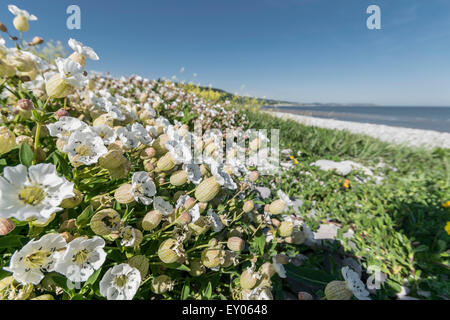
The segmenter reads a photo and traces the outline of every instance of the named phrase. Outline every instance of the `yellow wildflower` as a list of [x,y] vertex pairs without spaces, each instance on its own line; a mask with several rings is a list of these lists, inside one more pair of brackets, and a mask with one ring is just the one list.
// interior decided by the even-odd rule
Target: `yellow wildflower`
[[442,207],[446,208],[450,208],[450,201],[448,201],[444,203],[443,202]]
[[450,220],[445,227],[445,229],[448,235],[450,236]]

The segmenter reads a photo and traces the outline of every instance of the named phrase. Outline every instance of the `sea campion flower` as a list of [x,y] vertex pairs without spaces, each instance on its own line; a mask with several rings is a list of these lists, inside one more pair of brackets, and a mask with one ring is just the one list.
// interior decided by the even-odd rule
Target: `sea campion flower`
[[341,270],[344,280],[346,283],[347,287],[353,294],[357,299],[362,300],[370,300],[369,296],[369,292],[367,291],[365,286],[363,282],[361,280],[358,274],[349,267],[345,265]]
[[154,209],[161,213],[163,216],[167,216],[171,214],[174,210],[174,208],[171,204],[170,202],[166,201],[161,197],[156,197],[155,196],[153,206],[154,204]]
[[99,158],[106,154],[108,151],[103,142],[102,138],[98,136],[92,132],[87,131],[85,132],[77,131],[72,134],[63,149],[63,152],[68,154],[72,163],[77,164],[91,165],[97,163]]
[[8,8],[10,12],[16,16],[14,19],[13,23],[15,27],[18,31],[25,32],[29,31],[29,21],[35,21],[39,19],[34,15],[30,14],[28,11],[19,9],[17,6],[13,5],[8,5]]
[[224,165],[216,162],[211,162],[211,172],[216,179],[217,182],[221,185],[228,189],[233,190],[237,189],[237,186],[230,175],[225,171],[224,170]]
[[64,199],[68,199],[74,197],[73,188],[73,183],[68,182],[64,177],[59,177],[57,173],[56,168],[53,164],[39,164],[28,168],[22,165],[14,167],[6,167],[0,180],[0,217],[5,218],[16,218],[17,220],[24,221],[31,219],[36,219],[41,222],[47,221],[53,213],[63,210],[59,206]]
[[187,163],[183,164],[183,169],[185,172],[187,176],[188,181],[192,182],[193,183],[196,185],[200,184],[202,180],[202,175],[201,173],[200,166],[192,162],[193,163]]
[[209,209],[207,214],[210,219],[210,223],[212,228],[214,232],[219,232],[223,230],[224,226],[219,216],[211,209]]
[[117,135],[120,140],[123,144],[125,148],[129,149],[133,149],[138,147],[140,142],[138,138],[135,133],[130,131],[125,127],[121,127],[117,129]]
[[32,240],[21,249],[13,254],[9,267],[5,268],[5,270],[13,273],[14,279],[23,284],[39,284],[44,277],[44,272],[49,272],[53,271],[57,260],[56,253],[57,251],[62,249],[66,246],[66,242],[60,234],[48,234],[37,240]]
[[274,256],[272,260],[272,263],[276,272],[279,276],[281,278],[287,278],[286,271],[283,265],[278,262],[275,256]]
[[107,300],[132,300],[136,293],[140,285],[141,279],[140,271],[136,268],[134,268],[127,264],[120,264],[108,270],[100,282],[100,292],[102,296],[107,298]]
[[84,67],[86,62],[86,58],[96,61],[100,59],[99,58],[95,51],[90,47],[86,46],[85,46],[80,42],[72,38],[68,41],[69,46],[75,51],[69,58],[78,63],[82,66]]
[[87,281],[92,274],[102,266],[106,258],[106,252],[104,251],[105,241],[96,235],[93,239],[80,238],[76,238],[68,244],[66,250],[57,255],[58,260],[55,267],[55,271],[64,275],[72,282],[78,283]]
[[153,141],[153,140],[147,131],[142,125],[138,123],[134,123],[132,126],[131,131],[140,142],[144,145],[148,145],[148,146],[152,145]]
[[88,131],[89,129],[88,125],[82,121],[76,118],[65,116],[67,117],[61,117],[57,122],[47,125],[47,127],[51,136],[66,140],[71,136],[71,134],[77,131]]
[[85,80],[83,67],[79,64],[69,59],[56,58],[56,62],[55,60],[58,69],[58,73],[50,72],[44,75],[46,82],[46,92],[49,97],[58,98],[62,98],[66,97],[72,93],[75,88],[81,88],[84,84]]
[[147,172],[141,171],[142,172],[137,172],[133,175],[132,180],[132,187],[131,191],[133,196],[137,202],[141,202],[145,205],[150,205],[153,201],[152,197],[156,194],[156,187],[153,181]]
[[105,145],[109,145],[116,141],[117,137],[116,131],[112,128],[106,125],[98,125],[100,126],[96,126],[92,127],[92,131],[94,131],[103,141]]

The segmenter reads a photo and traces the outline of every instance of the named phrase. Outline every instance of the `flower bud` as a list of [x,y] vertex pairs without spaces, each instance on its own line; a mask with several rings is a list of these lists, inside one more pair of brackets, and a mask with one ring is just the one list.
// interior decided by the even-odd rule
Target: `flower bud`
[[249,181],[253,183],[257,181],[259,177],[259,172],[257,171],[252,171],[249,175]]
[[269,211],[270,213],[274,215],[278,215],[284,212],[286,207],[286,203],[282,200],[280,199],[275,201],[270,204]]
[[281,222],[279,220],[275,219],[271,219],[272,224],[273,226],[278,228],[281,224]]
[[138,269],[141,275],[141,279],[143,279],[147,276],[149,269],[149,259],[142,255],[138,255],[130,258],[127,263],[132,267]]
[[142,222],[142,226],[143,230],[148,231],[155,230],[153,229],[157,228],[160,223],[162,219],[162,214],[158,211],[155,210],[148,213],[147,213]]
[[177,262],[177,261],[183,256],[178,254],[180,250],[181,249],[176,250],[174,249],[178,246],[182,246],[178,244],[178,242],[174,239],[169,239],[162,242],[158,250],[158,255],[160,259],[163,263],[169,264]]
[[16,29],[21,32],[27,32],[29,29],[29,23],[26,17],[20,14],[16,16],[13,21],[13,24]]
[[156,150],[154,148],[150,147],[148,147],[141,152],[140,157],[143,160],[152,158],[156,156]]
[[294,226],[292,222],[288,221],[283,221],[280,225],[278,230],[281,237],[288,237],[292,235],[294,231]]
[[156,294],[163,294],[167,292],[172,291],[174,286],[174,283],[169,276],[163,275],[161,275],[152,280],[150,287],[152,292]]
[[172,174],[170,178],[170,183],[174,186],[180,186],[184,185],[187,181],[187,175],[185,171],[183,169]]
[[256,285],[258,281],[258,278],[256,273],[250,269],[245,269],[247,270],[243,271],[240,277],[240,284],[243,289],[253,289]]
[[299,292],[298,295],[298,300],[313,300],[313,296],[307,292]]
[[53,296],[49,294],[44,294],[46,295],[41,295],[36,297],[30,300],[41,300],[41,301],[45,300],[50,301],[51,299],[51,301],[55,300]]
[[224,261],[225,255],[225,251],[221,249],[205,249],[202,253],[201,258],[202,262],[205,267],[212,268],[216,268],[220,266]]
[[245,247],[245,243],[244,240],[238,237],[232,237],[228,239],[227,246],[230,250],[237,252],[238,252],[242,251]]
[[67,111],[63,108],[62,108],[58,110],[54,113],[54,117],[58,120],[62,117],[64,117],[69,116],[69,112]]
[[210,177],[198,185],[196,189],[195,194],[196,199],[200,202],[205,202],[205,203],[210,201],[217,196],[221,188],[220,184],[217,181],[215,177]]
[[192,217],[188,212],[184,212],[179,216],[178,221],[181,225],[186,225],[192,222]]
[[243,210],[246,214],[247,213],[251,212],[254,208],[254,202],[251,200],[247,201],[246,201],[243,206]]
[[190,275],[194,277],[198,277],[205,273],[206,272],[206,268],[205,267],[202,263],[200,259],[193,259],[190,263],[189,268],[190,266]]
[[120,228],[121,223],[121,219],[119,213],[112,209],[105,209],[96,213],[92,218],[90,222],[90,227],[94,233],[100,236],[105,236],[118,231]]
[[8,30],[6,26],[2,23],[0,21],[0,30],[1,32],[5,32],[5,34]]
[[172,170],[175,167],[176,163],[171,154],[170,153],[166,153],[165,155],[160,158],[157,164],[157,168],[161,170],[162,171],[168,171]]
[[297,231],[295,231],[292,236],[293,243],[297,245],[303,244],[306,240],[306,236],[305,233],[299,230]]
[[71,198],[65,199],[62,201],[60,206],[65,209],[71,209],[76,207],[83,202],[83,194],[79,191],[75,189],[73,189],[75,196]]
[[5,236],[7,235],[14,230],[16,226],[14,222],[10,219],[8,219],[0,218],[0,236]]
[[29,111],[33,109],[34,107],[34,105],[32,101],[28,99],[20,99],[17,103],[17,108],[21,110],[22,111]]
[[124,184],[117,189],[114,195],[115,200],[119,203],[122,204],[130,204],[136,202],[132,193],[132,185],[130,184]]
[[31,45],[33,46],[42,44],[44,41],[44,39],[40,37],[36,36],[35,36],[30,44]]
[[11,150],[15,148],[16,144],[16,138],[13,132],[10,131],[7,127],[3,126],[1,127],[0,128],[0,155],[3,154],[10,152]]
[[329,300],[349,300],[351,299],[353,295],[352,291],[349,290],[345,281],[333,281],[329,283],[328,284],[325,289],[325,295],[328,301]]

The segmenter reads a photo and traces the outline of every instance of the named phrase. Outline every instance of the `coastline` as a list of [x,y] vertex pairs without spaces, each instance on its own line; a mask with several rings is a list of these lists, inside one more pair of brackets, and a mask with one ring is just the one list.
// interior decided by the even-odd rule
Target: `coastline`
[[423,147],[429,149],[437,147],[446,148],[450,148],[450,133],[444,133],[436,131],[406,128],[383,125],[353,122],[329,119],[314,118],[314,117],[298,115],[285,112],[263,111],[279,118],[293,120],[303,125],[338,130],[345,130],[357,134],[362,134],[370,136],[386,142],[402,145],[407,145],[411,147]]

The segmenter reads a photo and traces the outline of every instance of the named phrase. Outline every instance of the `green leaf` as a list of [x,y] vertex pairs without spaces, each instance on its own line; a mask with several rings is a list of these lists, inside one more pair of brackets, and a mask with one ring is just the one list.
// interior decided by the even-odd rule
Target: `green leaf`
[[182,289],[181,294],[181,300],[187,300],[189,298],[190,292],[190,282],[188,281],[186,281]]
[[171,264],[167,264],[164,266],[170,269],[173,269],[183,271],[187,271],[187,272],[191,271],[191,269],[185,265],[177,263],[173,263]]
[[295,280],[302,282],[306,282],[318,285],[325,286],[331,281],[335,280],[333,276],[326,272],[304,267],[297,267],[291,264],[285,266],[286,272],[287,272],[287,276]]
[[30,167],[32,164],[34,156],[33,152],[30,146],[26,143],[22,143],[20,147],[19,153],[19,157],[21,164],[26,165],[24,166]]
[[78,228],[82,228],[88,225],[94,213],[92,206],[88,206],[77,218],[76,221],[76,225]]
[[205,299],[209,299],[207,300],[211,299],[212,293],[212,286],[211,282],[208,282],[208,284],[204,290],[203,293],[203,298]]
[[93,273],[85,283],[83,287],[83,289],[88,287],[89,285],[93,285],[95,283],[99,276],[102,270],[102,268],[99,269]]
[[6,236],[0,237],[0,249],[11,248],[15,248],[22,247],[22,244],[20,240],[21,239],[25,237],[18,235],[9,235],[11,236]]
[[265,236],[262,232],[258,232],[258,233],[259,234],[254,237],[254,241],[259,249],[260,250],[260,254],[262,255],[264,254],[264,250],[266,242],[266,240]]

